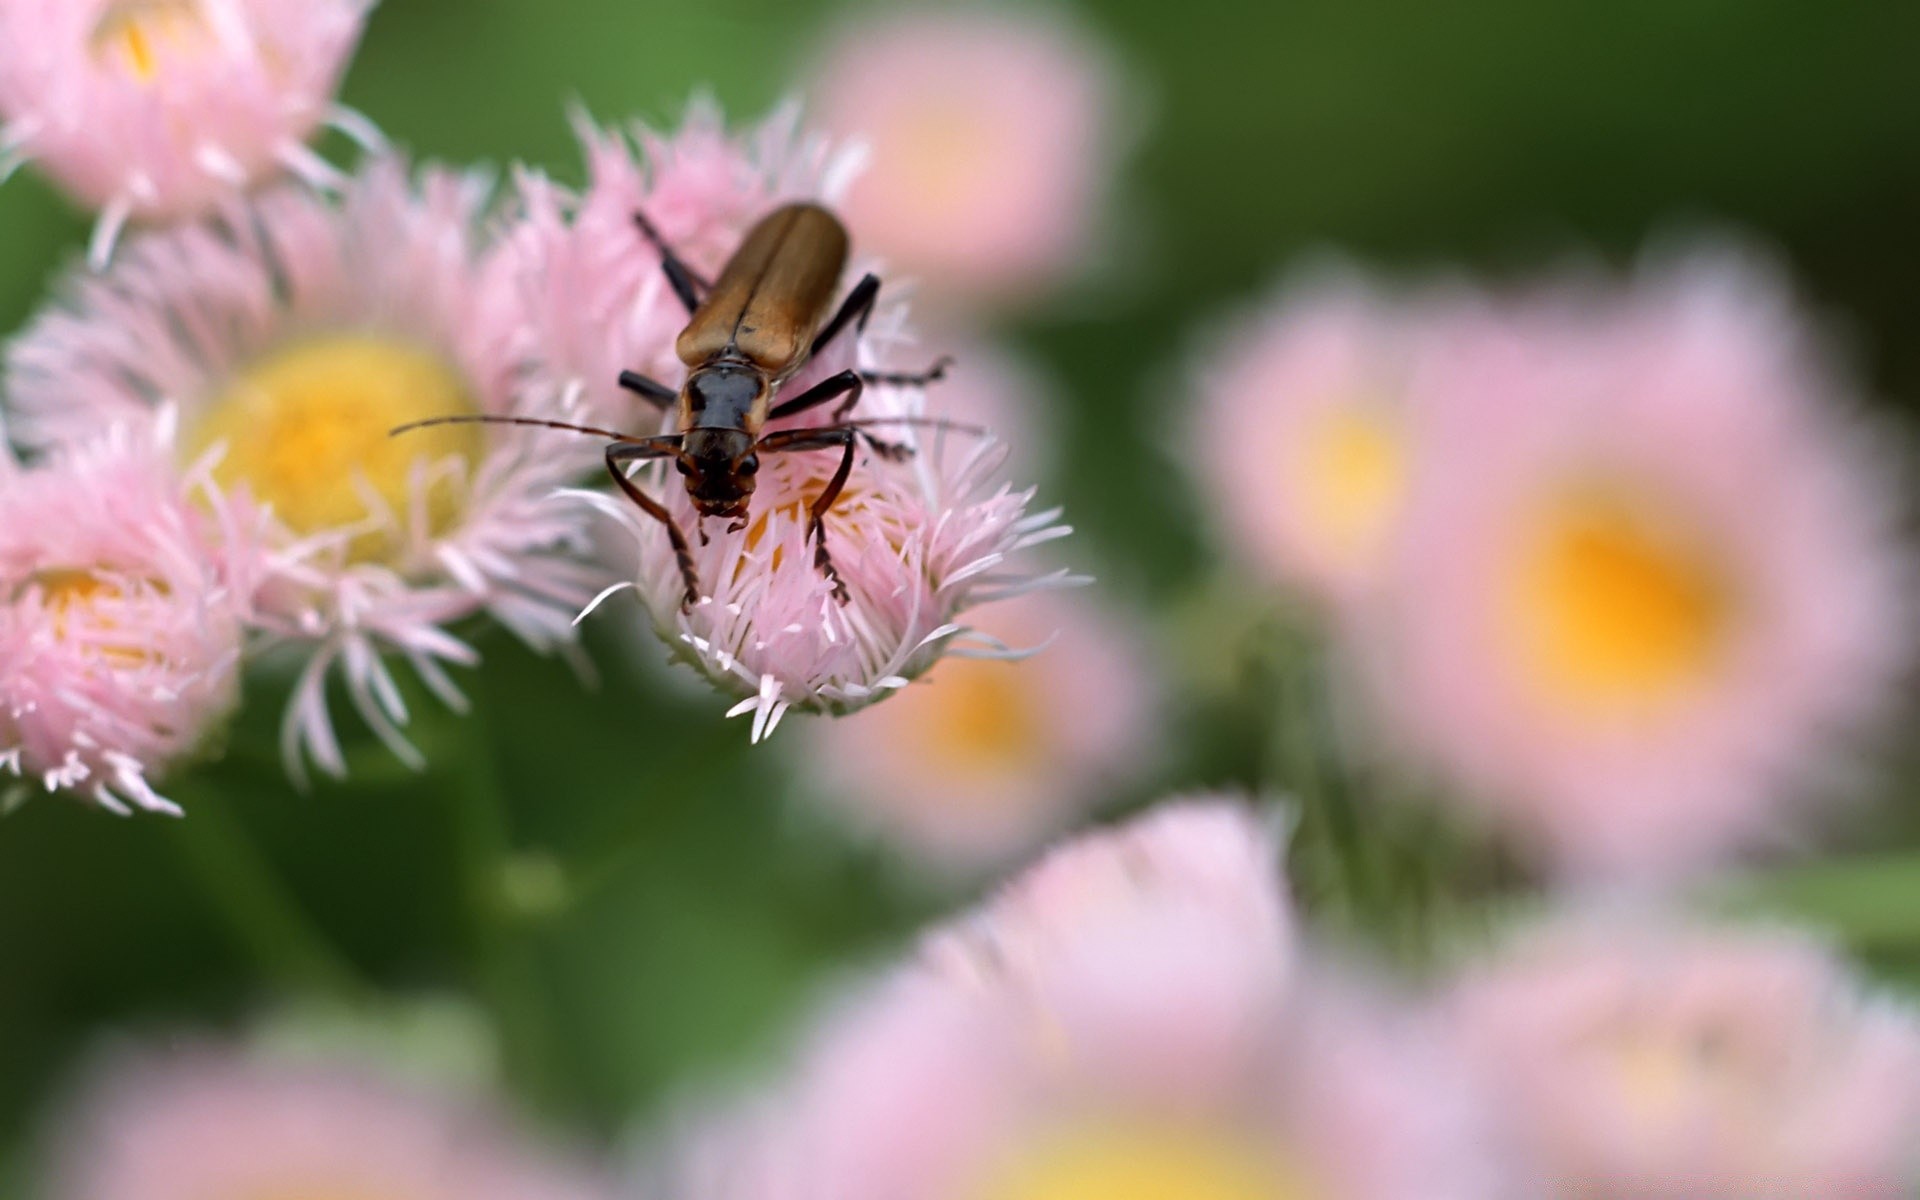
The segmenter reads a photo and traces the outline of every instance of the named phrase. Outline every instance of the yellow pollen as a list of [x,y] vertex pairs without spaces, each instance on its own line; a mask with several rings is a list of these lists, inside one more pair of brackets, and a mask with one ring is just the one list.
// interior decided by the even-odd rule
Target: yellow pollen
[[1407,468],[1403,433],[1397,416],[1382,407],[1344,403],[1327,409],[1306,426],[1296,451],[1297,497],[1305,522],[1331,555],[1346,565],[1365,566],[1378,556],[1399,510]]
[[1522,668],[1553,701],[1585,715],[1617,716],[1643,714],[1681,696],[1711,672],[1734,618],[1733,603],[1722,569],[1691,532],[1617,491],[1582,487],[1554,498],[1523,541],[1512,589],[1511,626]]
[[[219,441],[227,446],[216,472],[222,486],[245,485],[296,534],[311,535],[358,525],[371,517],[366,491],[378,497],[404,527],[409,519],[411,482],[415,470],[457,456],[463,464],[457,476],[436,473],[424,499],[429,532],[443,532],[458,517],[465,500],[467,471],[483,456],[482,427],[470,424],[435,426],[394,437],[389,432],[400,424],[431,417],[475,414],[479,409],[460,374],[441,356],[404,343],[366,335],[335,335],[292,344],[244,369],[213,401],[185,438],[185,452],[190,459]],[[351,539],[348,553],[355,562],[388,559],[398,550],[390,533],[370,530]]]
[[[88,570],[55,569],[40,572],[31,578],[27,587],[37,590],[50,617],[53,636],[63,642],[85,629],[95,632],[115,632],[114,622],[99,611],[103,605],[108,606],[126,597],[120,587]],[[149,650],[130,643],[100,642],[92,647],[109,666],[120,668],[137,667],[151,662],[153,657]]]
[[123,0],[108,7],[96,24],[91,38],[95,57],[102,62],[117,63],[142,84],[153,81],[159,71],[162,53],[190,51],[206,41],[208,30],[196,0]]
[[1198,1130],[1127,1125],[1095,1127],[1037,1145],[990,1176],[985,1186],[969,1193],[969,1200],[1311,1200],[1321,1193],[1302,1174],[1274,1156],[1261,1153],[1253,1143]]

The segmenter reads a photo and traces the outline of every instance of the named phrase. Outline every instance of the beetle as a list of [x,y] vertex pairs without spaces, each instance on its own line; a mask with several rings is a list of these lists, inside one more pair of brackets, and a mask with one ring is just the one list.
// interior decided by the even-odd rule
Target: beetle
[[[814,566],[832,583],[834,597],[843,605],[849,598],[825,544],[824,519],[847,483],[860,441],[882,457],[899,461],[911,453],[909,446],[878,440],[864,427],[875,424],[930,424],[959,429],[952,423],[902,417],[847,421],[868,383],[919,386],[940,380],[952,361],[943,357],[922,373],[904,374],[843,370],[788,398],[777,398],[780,387],[844,333],[863,331],[879,295],[880,279],[869,272],[832,308],[849,253],[849,236],[837,216],[815,203],[789,203],[773,209],[749,230],[715,279],[706,280],[675,252],[643,212],[633,214],[638,229],[659,254],[668,284],[690,315],[676,342],[676,353],[689,372],[678,390],[634,371],[621,371],[618,384],[662,412],[673,411],[677,432],[647,437],[535,418],[495,416],[440,417],[399,426],[393,434],[442,423],[490,422],[564,429],[607,437],[605,463],[616,484],[635,505],[665,526],[685,585],[684,607],[691,608],[701,595],[689,541],[664,504],[642,491],[626,473],[630,462],[672,458],[699,516],[729,519],[731,532],[744,527],[761,454],[839,449],[841,462],[808,510],[808,536],[815,546]],[[828,424],[763,433],[766,424],[837,401]]]

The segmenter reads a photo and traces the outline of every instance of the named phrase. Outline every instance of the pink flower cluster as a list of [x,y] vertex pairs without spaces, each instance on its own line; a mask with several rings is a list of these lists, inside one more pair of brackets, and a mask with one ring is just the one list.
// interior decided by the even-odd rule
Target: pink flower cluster
[[1837,767],[1882,718],[1912,646],[1900,599],[1911,568],[1894,530],[1895,491],[1847,380],[1814,338],[1777,271],[1746,250],[1709,247],[1647,262],[1626,282],[1580,274],[1498,295],[1451,285],[1393,291],[1347,271],[1300,280],[1208,354],[1194,456],[1233,546],[1250,570],[1318,600],[1373,706],[1383,740],[1442,775],[1453,795],[1558,874],[1665,879],[1792,836],[1815,801],[1832,796]]
[[1207,800],[1170,803],[1125,826],[1067,844],[975,912],[931,933],[910,960],[841,1000],[812,1031],[784,1079],[740,1102],[695,1113],[655,1158],[642,1188],[702,1200],[780,1198],[1053,1200],[1114,1195],[1211,1200],[1263,1197],[1902,1196],[1920,1172],[1920,1018],[1863,992],[1835,958],[1799,935],[1706,925],[1672,912],[1564,911],[1470,961],[1424,996],[1401,992],[1332,959],[1303,932],[1276,874],[1282,840],[1239,805]]
[[[700,272],[714,272],[753,222],[781,202],[837,196],[855,164],[785,108],[746,134],[728,132],[713,104],[697,101],[680,130],[612,132],[578,118],[592,180],[576,197],[524,169],[502,204],[490,178],[376,151],[350,172],[330,167],[303,145],[321,120],[363,126],[328,100],[366,16],[362,0],[285,5],[258,0],[59,4],[0,1],[0,145],[13,161],[32,160],[103,212],[95,273],[76,269],[4,353],[10,434],[37,462],[7,476],[5,502],[35,530],[34,513],[66,503],[62,519],[112,522],[131,485],[187,508],[165,526],[158,503],[117,535],[71,539],[73,563],[25,535],[1,601],[27,670],[10,679],[0,763],[13,773],[114,806],[167,807],[147,781],[213,740],[234,699],[237,662],[292,661],[282,747],[291,772],[344,774],[349,756],[331,715],[330,680],[374,734],[405,762],[425,765],[405,733],[412,707],[399,663],[449,706],[465,704],[449,669],[479,661],[456,624],[483,613],[539,651],[571,650],[578,618],[595,595],[636,589],[668,644],[752,713],[756,741],[793,708],[841,713],[891,695],[972,633],[957,617],[972,605],[1070,581],[1016,566],[1016,552],[1067,531],[996,475],[1001,455],[990,438],[927,417],[919,388],[876,382],[858,418],[902,418],[870,440],[823,532],[846,596],[817,567],[805,513],[833,468],[822,453],[792,453],[768,465],[750,526],[710,537],[669,472],[639,478],[700,539],[699,568],[711,591],[691,612],[664,528],[603,493],[563,494],[597,475],[598,446],[514,420],[636,427],[617,375],[633,368],[677,385],[685,372],[672,347],[687,317],[633,216],[643,211]],[[844,368],[901,370],[889,350],[909,342],[896,294],[788,386],[795,390]],[[75,489],[107,486],[85,462],[100,438],[156,447],[137,474],[83,507],[65,499]],[[598,508],[632,527],[641,557],[622,585],[595,540]],[[203,553],[198,577],[154,556],[190,535]],[[145,226],[105,257],[128,217]],[[164,545],[124,550],[137,529]],[[274,181],[283,167],[321,188]]]

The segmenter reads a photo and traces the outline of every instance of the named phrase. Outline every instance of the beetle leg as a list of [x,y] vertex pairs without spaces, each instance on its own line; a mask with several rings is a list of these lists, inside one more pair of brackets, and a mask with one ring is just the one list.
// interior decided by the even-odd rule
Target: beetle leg
[[638,372],[623,370],[618,377],[619,386],[638,395],[655,408],[664,411],[677,399],[678,392]]
[[841,460],[833,476],[809,507],[808,536],[815,546],[815,566],[832,585],[834,598],[843,606],[849,602],[849,593],[834,566],[825,543],[824,518],[842,493],[853,466],[856,446],[856,431],[844,428],[792,430],[771,434],[761,439],[756,448],[765,452],[778,452],[842,448]]
[[779,420],[812,408],[843,395],[848,397],[835,412],[835,422],[857,403],[865,383],[858,372],[850,369],[828,377],[796,396],[774,405],[768,412],[768,420]]
[[880,280],[876,275],[869,273],[862,277],[850,291],[838,310],[816,336],[809,356],[818,356],[844,329],[851,322],[855,323],[856,331],[864,331],[869,317],[875,304],[880,286]]
[[916,373],[880,372],[863,372],[862,377],[866,383],[886,386],[921,387],[944,379],[946,372],[956,363],[952,356],[941,356],[925,371]]
[[606,464],[616,483],[633,503],[665,526],[685,587],[683,610],[691,609],[700,599],[700,590],[691,551],[685,536],[666,508],[640,490],[625,473],[621,465],[629,461],[669,457],[679,452],[681,439],[675,434],[633,443],[608,445],[605,452]]
[[663,270],[671,286],[690,315],[699,309],[699,293],[711,290],[711,284],[696,272],[667,244],[662,236],[643,212],[636,210],[633,215],[640,230],[661,256]]

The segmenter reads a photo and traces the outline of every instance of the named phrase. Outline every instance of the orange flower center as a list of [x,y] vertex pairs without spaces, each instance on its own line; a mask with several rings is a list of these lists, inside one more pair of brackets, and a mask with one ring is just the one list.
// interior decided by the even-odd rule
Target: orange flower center
[[1583,487],[1567,491],[1547,504],[1521,542],[1510,598],[1510,626],[1522,667],[1542,693],[1563,708],[1587,715],[1616,716],[1642,714],[1672,702],[1706,680],[1719,659],[1735,620],[1735,607],[1727,574],[1696,531],[1642,500],[1615,489]]
[[52,569],[33,575],[23,590],[37,591],[50,617],[53,636],[63,642],[87,641],[105,664],[115,668],[134,668],[152,663],[152,651],[120,637],[112,609],[127,596],[121,587],[88,570]]

